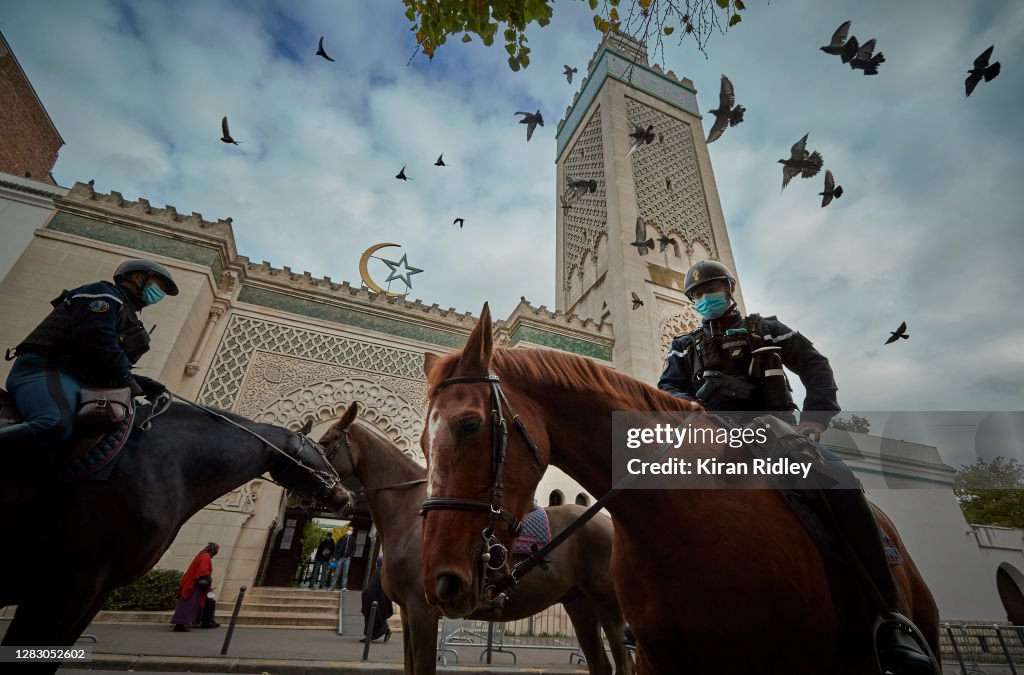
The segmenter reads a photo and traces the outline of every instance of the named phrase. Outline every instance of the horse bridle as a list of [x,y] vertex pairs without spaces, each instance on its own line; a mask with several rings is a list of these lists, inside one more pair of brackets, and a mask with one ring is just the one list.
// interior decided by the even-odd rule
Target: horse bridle
[[[329,462],[332,461],[338,450],[344,447],[351,457],[352,456],[351,443],[349,436],[349,429],[346,428],[340,431],[340,435],[325,448],[325,455]],[[417,479],[400,483],[374,487],[369,487],[364,485],[362,489],[358,491],[363,493],[408,487],[425,483],[427,479]]]
[[539,466],[544,466],[539,449],[501,388],[500,378],[491,372],[487,375],[450,377],[437,385],[437,390],[455,384],[469,384],[484,383],[490,385],[491,394],[492,444],[491,465],[492,477],[490,502],[451,497],[429,497],[423,504],[420,510],[421,517],[431,510],[450,510],[467,511],[488,514],[488,523],[482,534],[484,545],[479,559],[488,571],[497,571],[507,567],[509,559],[508,551],[493,534],[498,521],[506,523],[514,539],[522,532],[522,522],[502,504],[504,491],[503,471],[507,455],[507,445],[509,431],[503,408],[507,408],[513,423],[523,436]]

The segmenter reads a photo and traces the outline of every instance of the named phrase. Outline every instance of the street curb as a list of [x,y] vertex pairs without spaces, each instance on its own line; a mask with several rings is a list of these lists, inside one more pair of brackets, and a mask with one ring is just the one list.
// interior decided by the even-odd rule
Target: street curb
[[[171,672],[245,673],[280,675],[391,675],[404,672],[403,664],[394,663],[387,664],[338,661],[311,661],[218,657],[191,657],[115,654],[101,654],[93,653],[91,661],[71,661],[62,663],[61,668],[136,671]],[[531,673],[549,675],[579,675],[587,670],[535,667],[500,667],[482,665],[478,666],[451,666],[437,669],[439,673],[473,673],[477,675],[507,675],[511,673]]]

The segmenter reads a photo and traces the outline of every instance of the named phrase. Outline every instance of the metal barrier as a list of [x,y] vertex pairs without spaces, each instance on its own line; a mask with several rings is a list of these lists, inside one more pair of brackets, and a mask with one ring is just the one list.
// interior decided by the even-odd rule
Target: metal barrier
[[[1016,675],[1024,670],[1024,626],[1016,626],[992,624],[965,624],[943,623],[940,633],[940,647],[944,663],[958,663],[962,675],[993,675],[1005,673]],[[985,670],[982,666],[990,666],[989,670]]]
[[[489,631],[489,622],[445,618],[442,622],[437,650],[437,660],[447,666],[449,653],[458,664],[458,646],[483,647],[480,660],[490,662],[494,654],[509,654],[514,665],[517,659],[515,652],[519,650],[558,650],[568,652],[569,663],[585,663],[585,659],[579,648],[572,624],[561,605],[555,605],[531,617],[511,622],[493,622],[493,629]],[[492,640],[487,640],[490,631]]]

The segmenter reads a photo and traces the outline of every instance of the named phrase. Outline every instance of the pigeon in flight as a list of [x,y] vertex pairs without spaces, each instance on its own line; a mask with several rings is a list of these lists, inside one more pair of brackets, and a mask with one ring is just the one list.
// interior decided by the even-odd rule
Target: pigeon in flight
[[228,121],[226,115],[222,119],[222,137],[220,140],[225,143],[238,145],[244,141],[240,142],[233,139],[231,135],[229,130]]
[[595,193],[597,186],[597,181],[594,179],[586,179],[569,176],[567,180],[568,184],[568,189],[566,193],[567,201],[571,204],[587,193]]
[[325,52],[323,44],[324,37],[322,36],[319,40],[318,50],[315,55],[320,56],[329,61],[333,62],[336,60],[332,58]]
[[987,82],[995,78],[1000,72],[1001,66],[1000,62],[989,64],[989,60],[992,54],[994,48],[994,44],[980,54],[974,61],[973,66],[965,82],[966,88],[966,95],[969,97],[977,85],[983,79]]
[[899,340],[897,339],[909,339],[909,334],[906,333],[907,326],[905,321],[899,325],[896,331],[890,331],[890,336],[884,344],[890,344]]
[[649,250],[653,250],[654,246],[654,242],[653,238],[649,238],[645,239],[646,235],[646,224],[642,216],[638,216],[636,223],[635,241],[629,245],[637,247],[639,253],[642,257],[647,254]]
[[807,178],[815,176],[821,169],[823,165],[823,159],[819,152],[808,153],[805,147],[809,134],[805,134],[791,149],[791,156],[787,159],[781,159],[777,162],[783,164],[783,180],[782,189],[784,190],[792,178],[798,175]]
[[564,75],[566,76],[568,83],[572,84],[572,78],[574,73],[576,73],[578,69],[574,67],[570,67],[569,65],[564,65]]
[[842,186],[836,186],[833,175],[830,170],[826,170],[825,177],[824,191],[818,194],[823,197],[821,206],[825,207],[831,202],[833,198],[837,199],[841,197],[843,193],[843,189]]
[[632,304],[632,309],[635,310],[642,306],[643,306],[643,302],[635,291],[631,291],[631,297],[633,305]]
[[820,50],[831,55],[842,55],[844,44],[846,43],[849,30],[851,26],[851,21],[844,21],[834,33],[828,45],[820,47]]
[[662,235],[658,238],[659,248],[659,252],[664,252],[669,245],[676,245],[676,240],[666,235]]
[[402,169],[400,171],[395,177],[397,179],[406,181],[411,179],[405,175],[405,171],[406,165],[403,165]]
[[543,118],[539,110],[534,113],[522,112],[517,112],[514,114],[525,116],[518,122],[527,125],[527,141],[529,142],[537,125],[544,126]]
[[458,224],[461,230],[464,224],[464,218],[459,217],[454,219],[452,224]]
[[435,162],[434,165],[443,167],[448,165],[443,161],[443,153],[442,153]]
[[[857,48],[853,57],[849,60],[849,64],[852,69],[862,69],[864,76],[878,74],[878,66],[886,60],[882,52],[872,55],[875,47],[876,40],[872,39]],[[856,47],[856,37],[851,37],[847,44],[848,47],[852,42]]]
[[727,76],[722,75],[720,91],[720,101],[718,109],[710,109],[710,113],[715,115],[715,120],[709,133],[706,143],[714,142],[722,135],[727,127],[737,125],[742,122],[745,111],[745,107],[735,105],[735,98],[733,85]]
[[636,130],[629,135],[634,139],[631,144],[626,156],[629,156],[643,145],[652,143],[656,135],[653,130],[653,125],[648,125],[646,130],[638,125],[634,125]]

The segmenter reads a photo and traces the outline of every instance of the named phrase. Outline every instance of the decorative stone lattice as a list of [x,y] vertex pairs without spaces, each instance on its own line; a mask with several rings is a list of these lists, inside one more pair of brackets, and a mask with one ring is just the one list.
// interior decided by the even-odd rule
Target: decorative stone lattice
[[692,306],[679,303],[658,296],[657,303],[660,328],[661,355],[667,355],[673,339],[696,328],[700,323],[700,318]]
[[[649,231],[647,236],[675,235],[685,242],[700,242],[716,260],[718,256],[712,232],[710,217],[690,126],[686,123],[626,97],[626,106],[631,130],[637,125],[645,129],[653,124],[656,137],[652,143],[641,147],[631,155],[639,213],[658,234]],[[666,178],[671,179],[671,190],[666,186]]]
[[[608,236],[605,176],[603,156],[603,143],[601,127],[601,112],[598,108],[563,163],[566,183],[569,177],[597,180],[597,190],[593,193],[588,192],[579,198],[563,216],[563,248],[565,276],[562,283],[567,287],[574,272],[580,279],[583,275],[583,265],[588,254],[593,262],[597,262],[597,242],[601,236]],[[565,193],[567,186],[562,184],[559,188],[561,194]]]
[[257,353],[235,411],[261,422],[294,428],[311,417],[318,422],[338,418],[352,401],[360,403],[360,419],[373,424],[402,450],[418,461],[422,460],[419,443],[426,403],[426,383],[296,358],[266,353]]
[[255,487],[260,481],[257,479],[241,486],[222,496],[210,504],[207,508],[225,511],[251,514],[255,513],[257,503],[259,494]]
[[230,321],[198,397],[205,404],[227,409],[233,409],[251,360],[258,350],[293,356],[321,363],[332,364],[414,380],[422,380],[422,356],[418,353],[374,344],[249,317],[234,315]]

